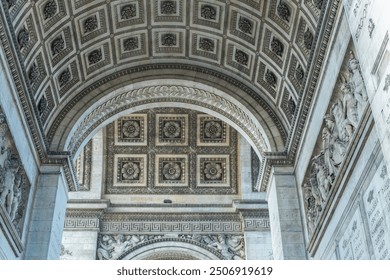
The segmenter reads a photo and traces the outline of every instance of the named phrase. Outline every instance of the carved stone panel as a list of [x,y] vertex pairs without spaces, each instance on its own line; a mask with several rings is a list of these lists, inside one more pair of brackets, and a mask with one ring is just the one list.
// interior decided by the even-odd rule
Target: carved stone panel
[[12,226],[8,230],[17,234],[21,237],[23,228],[26,209],[29,197],[30,187],[30,183],[27,177],[11,134],[9,128],[7,118],[0,107],[0,216],[3,219],[8,219]]

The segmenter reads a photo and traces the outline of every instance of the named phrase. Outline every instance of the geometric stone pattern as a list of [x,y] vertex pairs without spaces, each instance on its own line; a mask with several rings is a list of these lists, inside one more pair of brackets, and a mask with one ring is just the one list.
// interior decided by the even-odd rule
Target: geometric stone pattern
[[107,136],[105,150],[106,161],[105,182],[105,194],[234,194],[238,192],[237,164],[238,148],[237,132],[222,121],[214,117],[196,112],[191,110],[174,108],[166,108],[143,111],[123,117],[106,127]]
[[[105,75],[118,67],[139,65],[160,57],[174,57],[185,64],[189,61],[221,66],[235,75],[239,72],[246,73],[240,77],[251,83],[255,82],[255,87],[265,93],[265,98],[276,107],[285,86],[290,87],[291,83],[288,79],[281,81],[282,85],[275,90],[256,81],[260,75],[258,66],[261,62],[277,75],[287,77],[292,53],[297,53],[305,68],[310,50],[310,45],[319,17],[320,7],[311,0],[272,1],[268,2],[249,0],[215,1],[193,0],[189,1],[177,0],[165,1],[161,0],[101,1],[92,2],[87,0],[69,1],[60,0],[40,1],[35,5],[23,5],[29,1],[23,0],[11,5],[8,10],[26,69],[34,63],[33,53],[40,53],[44,55],[36,69],[47,69],[47,76],[36,89],[39,97],[50,84],[55,89],[51,92],[53,99],[62,101],[54,107],[60,108],[68,97],[79,93],[87,79]],[[282,62],[280,56],[269,50],[270,44],[264,45],[268,38],[277,38],[284,46]],[[71,61],[70,80],[62,86],[55,88],[58,84],[57,79]],[[87,58],[92,51],[95,58],[101,48],[102,59],[90,64]],[[289,46],[282,42],[293,42]],[[298,20],[299,25],[292,24]],[[304,7],[298,9],[298,4]]]

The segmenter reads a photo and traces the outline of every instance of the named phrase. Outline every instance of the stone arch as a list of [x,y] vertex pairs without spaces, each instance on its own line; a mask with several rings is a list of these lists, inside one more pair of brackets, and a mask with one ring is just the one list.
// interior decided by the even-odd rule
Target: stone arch
[[265,119],[266,116],[256,116],[238,100],[230,95],[218,89],[208,85],[195,83],[192,86],[190,81],[175,79],[167,79],[165,80],[155,80],[131,84],[115,90],[96,101],[79,116],[75,120],[71,120],[74,124],[72,128],[67,127],[69,122],[62,124],[62,135],[55,137],[52,143],[52,147],[56,149],[70,151],[73,156],[77,155],[79,150],[92,136],[97,131],[120,116],[147,108],[156,107],[165,107],[169,106],[178,107],[186,107],[190,106],[195,109],[215,116],[223,120],[236,129],[250,142],[258,154],[263,157],[265,153],[276,151],[283,149],[283,142],[278,131],[269,126],[269,120]]

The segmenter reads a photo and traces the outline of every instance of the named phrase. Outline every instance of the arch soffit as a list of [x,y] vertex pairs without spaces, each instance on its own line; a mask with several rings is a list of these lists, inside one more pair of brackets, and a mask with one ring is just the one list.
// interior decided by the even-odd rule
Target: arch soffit
[[78,150],[97,131],[117,118],[126,114],[145,109],[158,106],[189,107],[213,115],[225,121],[239,131],[252,145],[259,154],[267,152],[280,151],[284,149],[283,138],[276,125],[266,110],[256,109],[242,99],[238,100],[230,94],[212,86],[194,81],[175,79],[160,79],[136,82],[126,86],[118,87],[114,90],[107,89],[96,96],[97,97],[86,104],[82,102],[78,103],[78,112],[70,111],[67,117],[63,117],[52,143],[52,149],[69,150],[76,156]]

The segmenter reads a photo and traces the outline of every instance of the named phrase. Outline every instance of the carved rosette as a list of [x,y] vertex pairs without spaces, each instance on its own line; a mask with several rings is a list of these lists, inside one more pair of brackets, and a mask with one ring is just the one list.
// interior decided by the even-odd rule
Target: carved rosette
[[120,259],[129,254],[136,249],[139,249],[146,245],[153,244],[158,248],[158,242],[171,241],[176,241],[178,246],[182,243],[189,243],[196,245],[213,253],[221,259],[228,260],[245,260],[245,247],[244,236],[239,234],[227,234],[221,233],[219,234],[172,234],[168,235],[162,234],[158,235],[148,234],[100,234],[98,238],[97,255],[97,260],[115,260]]
[[199,40],[199,49],[209,52],[213,52],[215,48],[215,44],[213,40],[207,38],[201,37]]
[[176,14],[177,7],[176,6],[176,1],[170,1],[166,0],[168,1],[161,1],[160,4],[160,10],[161,14],[166,15],[171,15]]
[[238,24],[238,29],[244,33],[248,34],[252,34],[253,30],[253,22],[246,18],[241,16],[239,19]]
[[24,27],[18,32],[17,39],[20,49],[26,48],[29,42],[30,38],[30,37],[29,33],[25,27]]
[[44,19],[46,20],[52,18],[57,12],[57,4],[55,0],[50,0],[44,5],[43,10]]
[[248,66],[249,60],[249,55],[246,53],[240,50],[236,50],[234,57],[235,61],[240,64],[246,66]]
[[98,21],[96,16],[94,16],[87,18],[84,22],[83,27],[84,25],[84,33],[89,33],[97,29],[98,27]]
[[207,20],[216,20],[217,13],[216,8],[210,5],[202,5],[201,8],[201,17]]
[[290,9],[288,5],[282,1],[281,1],[277,7],[277,13],[279,17],[289,23],[291,14]]
[[132,38],[128,38],[123,41],[123,46],[125,51],[130,51],[135,50],[139,48],[139,41],[137,37],[130,37]]

